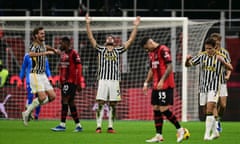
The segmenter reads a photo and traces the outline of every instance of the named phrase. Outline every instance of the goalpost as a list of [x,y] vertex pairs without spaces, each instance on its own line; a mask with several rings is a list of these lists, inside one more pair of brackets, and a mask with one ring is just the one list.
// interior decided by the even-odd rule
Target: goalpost
[[[149,36],[161,44],[167,45],[171,50],[172,55],[176,86],[174,93],[174,104],[171,108],[180,120],[185,121],[199,120],[198,113],[198,70],[191,68],[187,70],[183,64],[187,54],[196,54],[201,51],[206,34],[214,22],[194,22],[187,19],[189,18],[171,17],[164,17],[160,18],[152,17],[142,17],[141,22],[138,28],[138,32],[135,40],[127,52],[124,53],[121,58],[121,92],[122,100],[117,107],[117,119],[122,119],[151,120],[153,115],[150,103],[150,98],[151,88],[146,96],[142,91],[143,82],[147,75],[149,64],[147,54],[139,44],[143,37]],[[92,48],[87,37],[84,17],[0,17],[0,28],[4,33],[3,41],[7,44],[6,50],[0,50],[0,57],[4,62],[9,71],[9,83],[4,87],[4,92],[13,95],[6,105],[6,109],[10,118],[21,118],[21,111],[24,110],[26,98],[26,88],[20,83],[19,74],[24,54],[28,51],[29,45],[31,41],[31,31],[38,26],[43,26],[46,33],[46,39],[45,43],[55,48],[59,48],[59,42],[62,36],[67,36],[71,39],[72,47],[79,52],[83,65],[83,72],[86,84],[86,88],[77,94],[76,98],[76,102],[81,119],[93,119],[95,115],[92,109],[95,102],[95,98],[97,87],[97,54],[96,50]],[[132,30],[133,26],[134,17],[92,17],[91,27],[95,38],[99,44],[103,44],[106,36],[110,34],[114,36],[118,46],[127,40]],[[53,79],[52,83],[57,94],[57,99],[53,102],[43,106],[40,115],[40,119],[59,119],[61,108],[60,91],[58,87],[59,81],[57,64],[58,66],[59,56],[54,55],[48,57],[50,64],[51,71]]]

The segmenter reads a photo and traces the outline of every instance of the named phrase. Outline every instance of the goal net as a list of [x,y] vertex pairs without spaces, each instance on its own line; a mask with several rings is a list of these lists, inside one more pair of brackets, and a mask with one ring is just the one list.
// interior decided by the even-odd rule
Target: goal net
[[[169,18],[141,18],[141,23],[135,40],[129,49],[121,57],[121,63],[120,67],[121,73],[121,91],[122,101],[118,103],[117,110],[117,119],[140,120],[152,120],[153,114],[151,104],[150,106],[151,88],[145,96],[142,91],[143,83],[147,75],[149,67],[149,63],[146,51],[138,45],[142,38],[146,36],[152,37],[155,41],[168,46],[171,50],[173,62],[176,86],[174,90],[174,104],[170,109],[175,113],[179,120],[185,121],[194,120],[199,120],[198,107],[198,70],[195,68],[187,70],[183,65],[187,53],[194,54],[198,53],[202,48],[205,37],[209,29],[213,24],[213,22],[203,23],[190,21],[186,18]],[[21,113],[25,108],[26,100],[27,96],[25,84],[21,85],[19,74],[24,54],[28,51],[31,40],[31,31],[38,26],[43,26],[46,33],[46,39],[45,43],[55,48],[59,48],[60,39],[64,36],[70,37],[73,48],[79,52],[83,65],[83,72],[86,88],[77,93],[75,102],[79,113],[80,119],[95,119],[95,113],[93,109],[95,102],[97,87],[97,68],[98,70],[97,52],[90,44],[86,34],[85,17],[0,17],[0,28],[3,33],[2,41],[6,46],[1,44],[0,58],[5,66],[9,71],[7,83],[1,91],[1,103],[7,94],[12,95],[5,104],[5,108],[9,118],[20,119]],[[132,30],[134,18],[126,17],[92,17],[91,27],[95,38],[99,44],[103,44],[107,35],[113,35],[118,45],[120,45],[127,40]],[[48,56],[52,77],[52,83],[57,94],[57,98],[52,102],[42,107],[39,118],[42,119],[59,119],[61,114],[61,101],[60,90],[58,87],[59,82],[58,71],[59,55]],[[0,113],[0,117],[4,118],[4,114]]]

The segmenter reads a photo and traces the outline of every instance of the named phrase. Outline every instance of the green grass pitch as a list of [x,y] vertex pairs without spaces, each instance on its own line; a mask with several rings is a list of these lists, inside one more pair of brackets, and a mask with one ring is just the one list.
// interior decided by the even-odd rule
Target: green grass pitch
[[[146,144],[145,140],[155,135],[155,131],[153,125],[153,121],[134,121],[118,120],[114,122],[114,127],[118,133],[110,134],[106,133],[107,124],[105,119],[103,126],[103,132],[100,134],[95,133],[96,124],[94,120],[82,120],[81,123],[84,129],[83,132],[77,133],[73,132],[74,128],[74,124],[72,120],[67,120],[67,130],[64,132],[54,132],[49,129],[56,126],[60,122],[56,120],[47,120],[31,121],[27,127],[22,124],[24,123],[20,120],[5,120],[1,119],[0,122],[0,144]],[[203,137],[205,126],[205,122],[181,122],[182,126],[188,128],[191,135],[189,139],[182,142],[184,144],[204,144],[202,143],[211,144],[240,144],[240,122],[222,122],[223,127],[223,131],[218,139],[211,141],[203,141]],[[176,131],[173,125],[169,122],[165,122],[163,129],[164,143],[168,144],[172,144],[176,143]]]

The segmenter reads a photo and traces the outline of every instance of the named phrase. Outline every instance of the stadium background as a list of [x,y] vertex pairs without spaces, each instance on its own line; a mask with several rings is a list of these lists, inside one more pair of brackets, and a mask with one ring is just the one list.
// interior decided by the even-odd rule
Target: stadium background
[[[39,3],[29,0],[26,5],[19,1],[15,0],[8,1],[0,1],[0,16],[22,16],[26,15],[26,11],[30,11],[30,15],[35,16],[41,15],[44,16],[73,16],[74,10],[78,10],[78,15],[81,16],[86,12],[84,6],[88,5],[86,0],[79,4],[79,1],[67,1],[54,0],[48,3],[46,0],[42,0],[42,10],[39,9]],[[229,51],[232,59],[233,65],[235,69],[228,84],[229,88],[229,96],[227,108],[223,120],[237,121],[240,120],[240,107],[238,103],[240,99],[239,95],[240,89],[240,53],[235,51],[239,51],[240,40],[239,37],[239,22],[232,22],[227,25],[226,30],[225,46]],[[225,11],[225,15],[226,19],[238,19],[240,6],[236,4],[236,0],[231,0],[231,8],[230,5],[230,0],[221,1],[213,0],[210,1],[206,0],[199,2],[185,0],[184,7],[184,16],[188,17],[191,19],[219,19],[220,11]],[[182,16],[181,12],[182,8],[181,1],[165,0],[161,1],[157,0],[143,1],[145,0],[137,0],[137,15],[150,17],[155,16],[157,17],[162,16],[171,16],[171,11],[173,10],[177,11],[176,16]],[[126,0],[116,0],[112,1],[108,0],[102,1],[94,0],[90,2],[90,12],[91,16],[123,16],[123,10],[128,11],[126,16],[134,16],[134,3]],[[18,96],[14,98],[18,99],[17,103],[12,99],[10,99],[6,106],[10,118],[19,118],[25,102],[25,88],[17,88]],[[16,58],[21,61],[24,54],[24,41],[18,38],[10,38],[6,39],[6,43],[12,48],[14,52],[20,52]],[[1,98],[4,96],[6,91],[10,91],[13,95],[15,91],[10,90],[12,87],[16,87],[19,79],[16,72],[12,72],[9,76],[6,88],[1,94]],[[121,108],[118,113],[123,115],[118,115],[120,119],[136,119],[135,115],[137,115],[136,111],[133,110],[136,103],[130,103],[127,112],[127,114],[121,113]],[[87,94],[87,99],[82,98],[79,102],[84,101],[84,104],[92,105],[94,102],[94,96],[96,92],[95,87],[91,90],[85,90],[92,93],[82,93],[85,97]],[[55,103],[45,107],[42,111],[43,113],[49,109],[60,109],[59,99],[56,99]],[[134,97],[130,97],[131,93],[136,89],[125,89],[123,84],[123,88],[125,92],[123,96],[127,97],[128,102],[132,102],[131,98],[135,99]],[[143,102],[142,107],[142,113],[149,113],[144,119],[152,119],[151,109],[145,107]],[[91,114],[85,117],[86,119],[93,118],[94,114],[90,107],[86,105],[86,109],[81,109],[82,113],[86,112]],[[59,118],[59,115],[48,113],[50,115],[43,115],[47,118]],[[88,85],[94,85],[95,78],[88,80]],[[214,28],[209,31],[209,33],[219,31],[219,28]],[[6,50],[1,50],[2,57],[6,56]],[[13,107],[18,108],[18,112],[11,110]],[[21,47],[15,45],[16,43],[20,43]],[[52,73],[55,77],[57,79],[56,73]],[[60,90],[56,88],[58,95]],[[203,116],[200,112],[200,120]],[[0,117],[4,116],[0,113]],[[21,48],[23,51],[19,51]],[[19,95],[20,92],[23,95]],[[142,119],[138,117],[137,119]]]

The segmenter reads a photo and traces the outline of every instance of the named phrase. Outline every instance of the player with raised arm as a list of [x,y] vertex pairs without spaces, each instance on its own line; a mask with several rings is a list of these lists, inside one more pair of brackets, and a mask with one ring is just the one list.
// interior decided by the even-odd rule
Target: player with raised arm
[[204,140],[212,140],[217,138],[220,136],[218,131],[216,127],[216,121],[217,117],[213,114],[217,109],[217,104],[219,96],[219,92],[221,84],[222,68],[225,67],[230,70],[233,70],[232,66],[228,60],[225,55],[221,54],[220,52],[216,50],[216,42],[213,38],[208,38],[205,42],[204,47],[205,45],[205,51],[200,53],[197,55],[193,57],[190,55],[188,55],[185,62],[185,66],[188,67],[199,65],[200,65],[200,80],[199,84],[200,100],[200,105],[204,106],[205,104],[206,106],[206,112],[205,129]]
[[175,115],[170,111],[169,106],[174,104],[173,103],[173,90],[175,86],[174,77],[174,75],[172,69],[172,59],[171,55],[170,50],[166,45],[162,45],[153,40],[152,38],[148,37],[144,37],[141,42],[141,46],[147,51],[149,55],[150,67],[147,77],[144,82],[143,89],[144,93],[146,93],[148,89],[148,84],[151,80],[153,83],[153,87],[151,99],[151,103],[153,107],[154,119],[156,134],[153,138],[146,140],[146,142],[161,142],[165,139],[163,139],[162,130],[164,121],[163,120],[163,116],[167,116],[165,117],[176,127],[177,131],[177,142],[180,142],[184,140],[185,128],[182,128]]
[[32,90],[33,93],[37,93],[38,97],[33,100],[33,101],[23,113],[22,111],[22,116],[24,124],[25,125],[27,126],[30,113],[39,105],[43,105],[50,102],[54,100],[56,96],[56,94],[46,75],[46,65],[45,67],[47,55],[57,53],[57,50],[45,45],[45,31],[43,27],[38,27],[33,30],[33,35],[34,39],[30,46],[29,56],[32,58],[32,67],[30,75],[30,86]]
[[91,44],[97,51],[98,53],[99,64],[98,75],[98,89],[97,93],[96,100],[98,104],[98,108],[96,111],[96,118],[97,126],[96,133],[101,133],[102,131],[103,107],[105,103],[109,102],[109,111],[108,128],[107,132],[110,133],[115,133],[115,130],[113,128],[113,121],[115,118],[116,110],[116,106],[117,102],[121,100],[120,89],[119,82],[120,84],[120,68],[119,70],[120,62],[120,55],[128,49],[134,40],[136,36],[137,32],[137,28],[140,23],[140,17],[137,17],[135,21],[133,23],[134,26],[129,38],[123,45],[124,46],[115,46],[114,36],[110,35],[106,37],[106,40],[104,45],[100,45],[98,44],[93,36],[92,32],[90,28],[90,24],[91,20],[87,13],[86,15],[86,24],[87,34]]
[[[226,108],[227,102],[228,91],[227,88],[227,82],[229,79],[231,74],[231,70],[227,69],[225,68],[227,67],[223,67],[223,71],[221,81],[221,85],[220,89],[219,100],[217,105],[218,119],[216,122],[217,128],[220,133],[222,131],[222,127],[221,126],[220,121],[223,116],[223,114]],[[225,48],[221,47],[221,40],[222,38],[220,34],[218,33],[213,33],[209,36],[212,38],[215,40],[216,40],[216,48],[221,54],[225,55],[229,62],[231,63],[231,59],[229,53]]]

